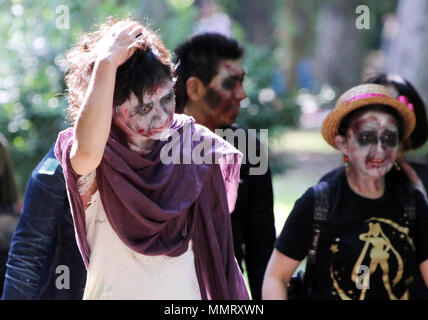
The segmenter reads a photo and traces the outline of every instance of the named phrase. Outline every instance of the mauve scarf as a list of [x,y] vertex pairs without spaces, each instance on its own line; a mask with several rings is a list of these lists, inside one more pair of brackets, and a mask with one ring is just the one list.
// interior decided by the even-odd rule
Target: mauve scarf
[[[102,202],[108,219],[114,231],[127,246],[139,253],[147,255],[158,255],[179,256],[187,250],[189,241],[192,240],[195,259],[195,266],[202,299],[226,300],[231,299],[249,299],[244,280],[234,255],[231,225],[229,213],[233,211],[237,193],[241,153],[228,143],[204,127],[194,124],[193,118],[175,114],[170,128],[177,138],[174,145],[179,145],[181,160],[198,146],[199,141],[192,141],[193,136],[203,137],[204,141],[215,141],[208,153],[212,158],[219,159],[218,164],[165,164],[160,161],[162,148],[172,145],[171,140],[157,141],[152,152],[146,157],[142,157],[128,147],[125,135],[113,122],[112,127],[102,160],[96,171],[96,179]],[[69,155],[73,141],[73,128],[69,128],[59,133],[55,148],[55,154],[63,168],[79,248],[86,266],[89,265],[90,251],[86,236],[86,230],[84,206],[77,187],[78,176],[71,167]]]

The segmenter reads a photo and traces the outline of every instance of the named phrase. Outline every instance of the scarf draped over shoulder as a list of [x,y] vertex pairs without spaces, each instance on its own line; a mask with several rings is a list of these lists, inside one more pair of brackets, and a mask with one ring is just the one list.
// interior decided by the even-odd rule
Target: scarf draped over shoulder
[[[173,119],[169,133],[164,139],[157,141],[151,153],[146,157],[142,157],[128,147],[125,134],[113,123],[101,163],[96,170],[96,180],[101,199],[109,222],[121,241],[134,251],[146,255],[158,255],[179,256],[186,251],[192,239],[195,258],[195,266],[202,299],[249,299],[242,275],[234,255],[231,225],[229,213],[233,211],[236,199],[242,155],[238,150],[203,126],[197,125],[191,117],[176,114]],[[90,250],[86,237],[86,229],[84,205],[79,193],[77,181],[79,177],[72,168],[70,162],[70,152],[73,142],[73,128],[69,128],[59,133],[55,148],[55,154],[63,168],[79,248],[86,266],[90,264]]]

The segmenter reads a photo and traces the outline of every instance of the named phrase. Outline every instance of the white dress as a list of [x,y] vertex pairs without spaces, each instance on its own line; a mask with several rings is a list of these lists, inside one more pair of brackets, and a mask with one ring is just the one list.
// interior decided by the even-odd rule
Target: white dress
[[[120,239],[112,228],[106,216],[98,190],[92,196],[91,202],[85,213],[87,239],[90,249],[90,258],[84,295],[82,299],[111,299],[118,300],[123,299],[132,300],[136,299],[149,300],[197,300],[201,299],[194,262],[194,256],[191,241],[187,251],[179,257],[157,256],[147,256],[136,252],[125,245]],[[95,174],[79,178],[79,190],[82,194],[87,190],[87,186],[93,182]]]

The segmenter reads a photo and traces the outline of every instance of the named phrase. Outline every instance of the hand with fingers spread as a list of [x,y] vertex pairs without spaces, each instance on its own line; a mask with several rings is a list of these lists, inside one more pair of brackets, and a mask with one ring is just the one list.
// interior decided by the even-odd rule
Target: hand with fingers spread
[[76,172],[82,176],[94,170],[99,164],[102,158],[111,127],[114,92],[117,72],[118,67],[126,62],[134,53],[138,46],[137,37],[143,33],[143,27],[137,22],[125,21],[121,21],[108,28],[105,33],[94,47],[95,53],[97,57],[95,63],[89,84],[85,94],[85,98],[81,103],[78,116],[75,125],[74,136],[75,142],[72,149],[70,160]]
[[113,25],[109,31],[104,35],[98,44],[96,49],[98,61],[106,59],[114,63],[117,67],[126,62],[130,58],[137,48],[137,37],[143,33],[143,27],[136,22],[126,21],[122,21]]

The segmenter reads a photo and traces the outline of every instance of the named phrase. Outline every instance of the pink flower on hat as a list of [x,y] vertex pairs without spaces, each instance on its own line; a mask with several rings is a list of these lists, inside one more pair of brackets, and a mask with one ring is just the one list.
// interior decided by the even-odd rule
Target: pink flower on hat
[[409,103],[408,98],[406,96],[402,95],[397,98],[397,100],[398,100],[403,103],[407,105],[410,110],[414,111],[414,107],[412,103]]

